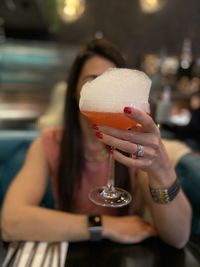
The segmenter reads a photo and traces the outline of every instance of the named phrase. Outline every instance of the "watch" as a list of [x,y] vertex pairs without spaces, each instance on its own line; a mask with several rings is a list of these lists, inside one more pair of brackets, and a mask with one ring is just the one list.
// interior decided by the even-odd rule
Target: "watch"
[[90,240],[93,241],[98,241],[102,239],[102,223],[101,216],[99,215],[89,215],[88,218],[88,228],[90,235]]

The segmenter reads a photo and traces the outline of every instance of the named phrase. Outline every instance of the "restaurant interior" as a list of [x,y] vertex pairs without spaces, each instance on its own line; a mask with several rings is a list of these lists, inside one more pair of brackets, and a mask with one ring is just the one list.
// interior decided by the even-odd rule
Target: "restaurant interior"
[[[151,115],[160,129],[162,137],[171,140],[177,140],[187,145],[192,151],[191,155],[184,157],[176,167],[176,172],[193,209],[191,239],[184,249],[176,250],[158,240],[148,240],[141,244],[124,246],[120,244],[113,244],[106,240],[99,243],[88,242],[70,243],[68,251],[68,244],[45,244],[53,247],[52,252],[64,250],[67,255],[65,260],[55,259],[51,266],[168,266],[197,267],[200,263],[200,142],[200,36],[199,32],[200,18],[200,0],[129,0],[123,1],[113,0],[0,0],[0,7],[0,210],[8,187],[24,162],[27,151],[34,139],[38,137],[41,131],[46,127],[63,126],[62,116],[64,105],[64,98],[67,88],[67,79],[71,65],[80,47],[87,41],[93,38],[99,39],[106,38],[117,46],[122,52],[127,64],[128,68],[141,70],[149,76],[152,82],[150,97]],[[20,247],[19,243],[10,245],[0,239],[0,266],[44,266],[37,263],[30,265],[23,265],[15,262],[11,264],[11,260],[4,261],[9,249]]]

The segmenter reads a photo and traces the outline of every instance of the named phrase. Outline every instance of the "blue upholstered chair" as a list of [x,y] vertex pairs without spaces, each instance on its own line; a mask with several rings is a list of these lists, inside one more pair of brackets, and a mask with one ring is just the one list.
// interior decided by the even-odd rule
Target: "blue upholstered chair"
[[[24,160],[25,160],[25,156],[30,145],[33,141],[38,135],[38,131],[15,131],[0,131],[0,207],[1,209],[2,202],[9,185],[13,178],[17,173],[23,164]],[[50,189],[49,185],[43,201],[41,204],[49,207],[53,207],[52,195]]]
[[200,234],[200,155],[191,154],[187,154],[181,158],[176,167],[176,171],[177,175],[181,181],[182,187],[189,200],[191,204],[193,209],[192,230],[193,233]]

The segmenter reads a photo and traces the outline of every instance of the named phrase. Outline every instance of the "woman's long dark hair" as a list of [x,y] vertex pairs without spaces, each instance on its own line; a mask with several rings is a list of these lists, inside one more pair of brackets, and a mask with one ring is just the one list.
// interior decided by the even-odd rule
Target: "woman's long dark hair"
[[[65,103],[64,118],[64,129],[60,147],[60,154],[58,170],[58,205],[61,210],[72,211],[72,205],[71,201],[75,186],[79,182],[85,163],[83,147],[83,133],[80,125],[79,112],[79,107],[77,101],[77,85],[80,74],[87,60],[96,55],[100,56],[111,61],[118,67],[125,67],[125,61],[118,49],[105,39],[94,39],[89,42],[81,49],[74,62],[69,73],[67,84],[68,84]],[[116,178],[116,185],[127,187],[129,178],[123,179],[125,167],[120,166],[116,163],[116,177],[119,173],[121,179]],[[128,175],[128,171],[126,167],[125,173]]]

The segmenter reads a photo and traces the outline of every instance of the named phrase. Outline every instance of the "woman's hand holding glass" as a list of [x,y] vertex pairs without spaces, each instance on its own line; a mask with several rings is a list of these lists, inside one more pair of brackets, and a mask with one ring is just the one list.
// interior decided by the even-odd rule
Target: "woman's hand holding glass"
[[[89,83],[86,83],[81,90],[81,96],[79,102],[79,106],[82,113],[84,115],[93,123],[120,129],[128,129],[137,127],[137,121],[134,121],[133,118],[128,118],[123,111],[124,106],[132,106],[140,108],[145,112],[149,113],[149,105],[148,100],[151,81],[146,75],[146,74],[137,70],[112,68],[108,70]],[[109,168],[109,179],[106,187],[97,188],[91,191],[90,198],[94,203],[105,206],[114,207],[121,207],[130,203],[132,197],[126,190],[114,187],[114,161],[111,153],[110,155]],[[137,149],[137,156],[143,156],[143,147],[138,144]],[[97,133],[97,138],[102,139],[101,133]],[[115,146],[110,145],[110,147],[115,149]],[[142,127],[138,127],[142,130]]]
[[[102,137],[100,141],[116,149],[112,151],[114,159],[129,167],[139,168],[148,173],[154,177],[154,181],[150,181],[152,186],[156,185],[157,178],[160,186],[160,181],[162,180],[163,172],[165,175],[165,181],[166,179],[166,174],[170,175],[173,170],[171,166],[164,146],[162,142],[159,129],[151,117],[145,112],[141,110],[135,108],[129,107],[125,107],[124,112],[126,116],[133,120],[138,122],[138,125],[141,125],[143,131],[132,129],[134,130],[124,130],[108,127],[98,125],[98,129]],[[129,153],[131,156],[126,156],[123,152]]]

